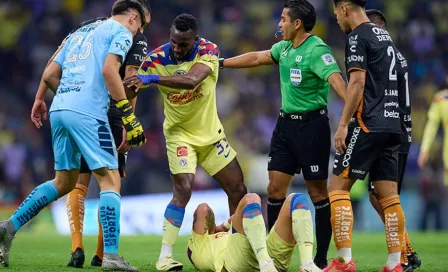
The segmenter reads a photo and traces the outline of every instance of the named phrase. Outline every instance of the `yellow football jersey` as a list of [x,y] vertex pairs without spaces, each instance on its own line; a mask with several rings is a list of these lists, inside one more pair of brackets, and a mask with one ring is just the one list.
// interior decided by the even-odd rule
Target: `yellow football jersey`
[[[164,132],[167,142],[183,141],[193,145],[200,146],[210,145],[215,143],[224,137],[224,133],[223,128],[217,114],[216,97],[216,86],[218,78],[219,66],[218,60],[220,51],[217,45],[203,38],[199,38],[195,45],[193,53],[183,63],[178,63],[172,54],[170,42],[156,49],[147,55],[138,72],[140,75],[154,74],[162,76],[169,76],[186,74],[194,64],[198,63],[206,65],[212,69],[211,74],[205,79],[194,89],[188,90],[172,88],[158,85],[158,89],[163,97],[165,118],[164,125]],[[143,89],[148,86],[142,86]]]
[[429,152],[431,145],[434,141],[439,128],[440,123],[442,123],[444,131],[443,155],[443,159],[446,167],[448,167],[448,90],[442,90],[444,91],[437,92],[435,96],[428,112],[428,120],[425,127],[424,134],[421,147],[421,152]]

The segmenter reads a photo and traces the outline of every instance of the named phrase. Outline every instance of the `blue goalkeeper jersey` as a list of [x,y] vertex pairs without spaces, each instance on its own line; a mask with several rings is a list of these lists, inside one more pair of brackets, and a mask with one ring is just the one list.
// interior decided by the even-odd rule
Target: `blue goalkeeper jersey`
[[112,19],[104,21],[100,20],[84,26],[78,29],[67,38],[63,48],[55,58],[54,61],[62,67],[62,77],[51,106],[50,111],[67,110],[73,111],[90,116],[103,121],[107,121],[107,112],[109,107],[110,95],[103,77],[102,72],[103,67],[107,54],[113,54],[119,56],[123,62],[132,44],[133,39],[132,34],[128,29],[118,22]]

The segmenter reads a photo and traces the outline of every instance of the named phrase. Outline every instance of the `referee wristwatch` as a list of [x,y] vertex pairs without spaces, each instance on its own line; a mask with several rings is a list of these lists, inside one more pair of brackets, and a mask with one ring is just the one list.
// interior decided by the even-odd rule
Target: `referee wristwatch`
[[224,68],[224,62],[225,58],[219,58],[219,68],[222,69]]

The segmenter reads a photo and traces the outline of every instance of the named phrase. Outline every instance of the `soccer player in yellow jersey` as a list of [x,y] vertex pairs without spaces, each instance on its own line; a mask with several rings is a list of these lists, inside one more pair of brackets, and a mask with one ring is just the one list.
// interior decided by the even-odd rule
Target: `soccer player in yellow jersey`
[[191,190],[198,162],[209,174],[215,178],[223,189],[228,194],[230,214],[234,213],[239,202],[246,193],[246,188],[243,182],[243,175],[234,151],[227,141],[217,113],[216,100],[216,86],[218,78],[219,64],[219,49],[216,44],[198,36],[196,19],[192,15],[182,14],[175,18],[170,31],[170,42],[165,44],[148,54],[141,66],[137,75],[125,80],[125,85],[129,87],[143,88],[152,83],[158,84],[158,88],[164,99],[164,112],[165,116],[164,127],[169,164],[173,183],[173,197],[165,212],[162,247],[160,256],[156,266],[159,271],[167,271],[177,269],[182,269],[183,265],[172,258],[172,248],[177,238],[179,230],[183,220],[185,208],[191,196]]
[[321,271],[314,263],[312,258],[314,237],[312,217],[310,211],[310,202],[303,194],[293,193],[287,197],[281,208],[278,218],[270,232],[266,238],[266,229],[262,215],[259,196],[255,194],[247,194],[240,202],[234,215],[219,226],[215,226],[215,220],[213,211],[206,203],[200,204],[194,214],[194,220],[192,233],[188,243],[187,254],[191,262],[197,270],[206,271],[249,272],[256,271],[266,272],[271,271],[288,271],[291,263],[291,258],[297,242],[300,254],[301,265],[300,272],[312,272]]
[[418,163],[419,167],[423,168],[428,160],[430,148],[436,136],[439,126],[441,122],[443,123],[444,133],[443,158],[445,169],[445,173],[444,184],[448,187],[448,89],[444,89],[436,93],[432,102],[430,108],[428,112],[428,119],[427,123],[425,127],[424,134],[421,146],[420,154],[418,159]]

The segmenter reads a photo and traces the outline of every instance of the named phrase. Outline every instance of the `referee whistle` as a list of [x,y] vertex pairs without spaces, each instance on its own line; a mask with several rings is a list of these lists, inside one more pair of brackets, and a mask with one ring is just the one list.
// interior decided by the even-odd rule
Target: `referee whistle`
[[279,37],[281,34],[281,30],[277,30],[275,33],[275,38],[279,38]]

